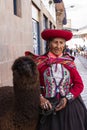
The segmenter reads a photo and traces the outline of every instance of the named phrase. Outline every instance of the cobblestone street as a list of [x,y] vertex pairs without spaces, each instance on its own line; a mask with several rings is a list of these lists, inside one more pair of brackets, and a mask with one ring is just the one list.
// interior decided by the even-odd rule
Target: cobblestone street
[[84,85],[84,89],[82,93],[81,94],[83,99],[86,106],[87,108],[87,59],[85,59],[85,58],[81,56],[77,56],[76,58],[75,56],[75,62],[78,70],[82,78]]

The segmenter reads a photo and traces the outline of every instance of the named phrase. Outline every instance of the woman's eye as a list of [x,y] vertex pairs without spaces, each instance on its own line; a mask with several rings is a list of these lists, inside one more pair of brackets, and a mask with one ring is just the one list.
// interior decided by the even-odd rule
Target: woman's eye
[[60,44],[64,44],[64,42],[60,41]]

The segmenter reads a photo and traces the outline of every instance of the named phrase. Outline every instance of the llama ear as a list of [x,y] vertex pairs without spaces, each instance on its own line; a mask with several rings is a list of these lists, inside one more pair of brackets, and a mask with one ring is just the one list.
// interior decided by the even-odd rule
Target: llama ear
[[29,51],[25,51],[25,56],[28,56],[29,55]]
[[29,51],[25,51],[25,56],[28,56],[32,58],[33,59],[35,59],[40,56],[36,55]]

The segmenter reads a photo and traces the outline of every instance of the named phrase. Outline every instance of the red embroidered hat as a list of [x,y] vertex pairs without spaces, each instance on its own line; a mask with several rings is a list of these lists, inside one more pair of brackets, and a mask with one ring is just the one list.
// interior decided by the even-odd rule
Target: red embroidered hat
[[72,32],[71,32],[67,30],[63,30],[51,29],[47,29],[43,31],[42,30],[41,36],[43,39],[47,41],[51,39],[52,38],[63,38],[67,41],[71,39],[73,35]]

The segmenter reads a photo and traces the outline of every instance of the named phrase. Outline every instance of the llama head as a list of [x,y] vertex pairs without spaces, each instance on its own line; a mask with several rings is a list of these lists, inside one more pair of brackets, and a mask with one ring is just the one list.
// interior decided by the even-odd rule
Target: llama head
[[12,64],[13,78],[13,82],[14,90],[18,89],[17,90],[17,92],[19,88],[19,92],[21,90],[26,90],[30,89],[29,87],[33,88],[39,86],[39,73],[37,67],[37,66],[34,61],[30,58],[26,56],[21,56],[23,57],[20,57],[14,61],[13,66]]

